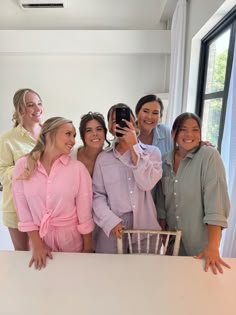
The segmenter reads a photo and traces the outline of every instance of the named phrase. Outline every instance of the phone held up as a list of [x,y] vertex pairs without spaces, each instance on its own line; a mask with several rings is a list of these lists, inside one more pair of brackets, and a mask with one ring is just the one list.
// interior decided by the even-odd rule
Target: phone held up
[[[127,107],[119,107],[121,108],[116,108],[116,124],[118,124],[120,128],[128,127],[124,120],[130,121],[130,109]],[[116,136],[118,137],[122,137],[122,134],[118,132],[116,132]]]

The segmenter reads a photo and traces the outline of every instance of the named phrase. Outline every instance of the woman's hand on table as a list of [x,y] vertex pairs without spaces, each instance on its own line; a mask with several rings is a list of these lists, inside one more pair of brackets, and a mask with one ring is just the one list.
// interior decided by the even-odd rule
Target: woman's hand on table
[[32,257],[29,263],[29,267],[31,267],[34,263],[35,269],[41,270],[39,269],[44,268],[46,267],[46,260],[48,256],[50,259],[54,258],[52,256],[51,250],[44,245],[42,241],[42,244],[40,244],[36,247],[32,249]]
[[204,258],[205,260],[205,265],[204,270],[207,272],[209,269],[210,266],[214,274],[221,273],[223,273],[223,266],[227,268],[231,268],[226,262],[225,263],[221,257],[220,258],[219,249],[217,248],[212,248],[208,246],[199,254],[193,258],[199,259]]

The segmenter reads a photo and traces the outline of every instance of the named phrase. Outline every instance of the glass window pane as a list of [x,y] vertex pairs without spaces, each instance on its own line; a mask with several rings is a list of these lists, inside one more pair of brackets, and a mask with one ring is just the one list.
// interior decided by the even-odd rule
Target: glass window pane
[[205,142],[205,140],[209,141],[217,147],[218,145],[220,122],[222,106],[222,98],[216,98],[218,99],[205,100],[204,105],[204,110],[202,122],[202,138]]
[[227,61],[230,33],[230,29],[228,29],[209,45],[209,56],[208,61],[207,74],[205,94],[211,93],[224,90],[225,77]]

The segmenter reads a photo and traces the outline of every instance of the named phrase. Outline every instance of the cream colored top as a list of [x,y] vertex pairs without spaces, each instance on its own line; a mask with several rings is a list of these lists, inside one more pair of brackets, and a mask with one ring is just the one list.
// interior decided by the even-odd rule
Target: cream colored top
[[22,125],[18,125],[17,127],[13,128],[0,136],[0,181],[3,186],[3,212],[15,212],[15,209],[12,196],[11,186],[13,169],[16,161],[23,155],[28,153],[32,150],[36,143],[36,139],[34,139],[32,135],[25,129],[24,129]]

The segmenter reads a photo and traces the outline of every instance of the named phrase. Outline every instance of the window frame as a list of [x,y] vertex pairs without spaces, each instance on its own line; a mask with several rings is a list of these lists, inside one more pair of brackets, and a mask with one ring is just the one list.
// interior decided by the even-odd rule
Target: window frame
[[[204,101],[217,98],[222,98],[222,107],[220,121],[218,143],[218,150],[221,151],[221,146],[223,134],[227,103],[230,79],[232,67],[234,52],[236,32],[236,6],[203,38],[201,44],[199,65],[198,82],[196,102],[195,112],[202,120],[204,109]],[[222,91],[204,94],[204,91],[206,84],[208,66],[209,48],[211,43],[220,35],[228,29],[231,29],[229,41],[229,45],[227,63],[226,67],[225,80],[224,90]]]

